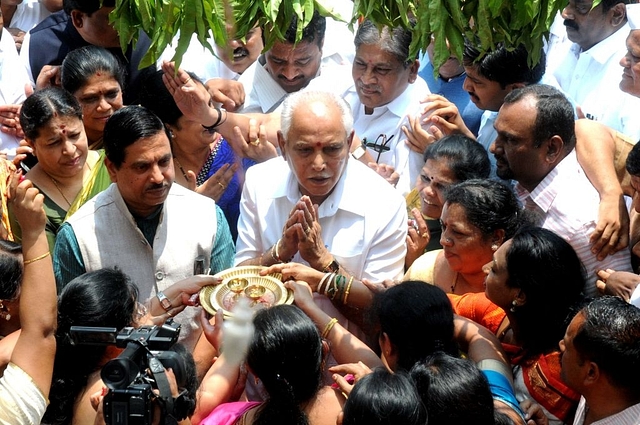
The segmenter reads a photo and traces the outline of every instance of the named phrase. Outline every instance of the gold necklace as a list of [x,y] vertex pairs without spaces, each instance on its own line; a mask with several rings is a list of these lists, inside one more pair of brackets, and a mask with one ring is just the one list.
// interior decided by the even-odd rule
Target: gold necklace
[[69,206],[70,207],[71,207],[71,203],[66,197],[60,187],[58,183],[52,176],[45,172],[50,179],[52,181],[56,188],[67,203]]
[[[50,179],[53,183],[60,194],[69,206],[70,208],[72,204],[67,198],[64,194],[59,185],[59,184],[56,179],[53,178],[50,174],[43,170],[43,171]],[[90,171],[92,170],[92,166],[87,162],[85,162],[85,164],[89,170]],[[83,187],[84,185],[84,175],[83,177]],[[84,171],[84,167],[83,165],[83,169]]]

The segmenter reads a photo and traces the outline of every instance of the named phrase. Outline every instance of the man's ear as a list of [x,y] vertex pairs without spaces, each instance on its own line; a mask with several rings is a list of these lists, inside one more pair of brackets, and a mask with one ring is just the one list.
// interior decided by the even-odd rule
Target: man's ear
[[117,182],[117,168],[114,163],[112,163],[106,156],[104,160],[104,161],[108,171],[110,177],[112,182],[115,183]]
[[517,82],[519,83],[515,83],[507,84],[505,88],[507,90],[510,92],[516,89],[521,88],[526,86],[527,85],[523,82]]
[[282,155],[285,160],[287,160],[286,147],[286,141],[283,134],[281,130],[278,130],[277,134],[278,142]]
[[347,139],[348,149],[350,153],[351,149],[353,142],[355,134],[355,132],[353,129],[348,136]]
[[420,65],[420,61],[416,59],[413,62],[409,67],[410,71],[408,80],[410,84],[413,84],[416,80],[417,78]]
[[599,367],[597,363],[589,361],[587,366],[588,368],[584,377],[584,385],[595,385],[602,384],[598,382],[600,378],[600,374]]
[[555,135],[546,141],[546,155],[547,162],[552,163],[556,163],[558,160],[564,153],[565,146],[564,142],[560,136]]
[[74,9],[73,11],[72,9],[70,16],[74,27],[78,28],[82,28],[83,26],[84,13],[76,9]]
[[608,12],[610,22],[613,27],[617,27],[623,25],[624,25],[626,17],[626,8],[624,3],[620,2],[611,8]]

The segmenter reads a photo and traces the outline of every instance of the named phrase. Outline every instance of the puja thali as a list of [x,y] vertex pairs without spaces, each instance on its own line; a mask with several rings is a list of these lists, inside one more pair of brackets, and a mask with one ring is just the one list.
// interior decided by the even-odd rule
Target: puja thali
[[241,266],[222,271],[213,276],[223,279],[219,285],[212,285],[203,287],[200,292],[200,302],[204,309],[211,314],[215,314],[218,310],[222,309],[225,316],[230,317],[234,306],[240,298],[248,298],[251,308],[257,310],[281,304],[291,304],[293,300],[293,293],[286,288],[281,281],[281,274],[277,273],[264,276],[260,276],[259,272],[267,267],[259,266]]

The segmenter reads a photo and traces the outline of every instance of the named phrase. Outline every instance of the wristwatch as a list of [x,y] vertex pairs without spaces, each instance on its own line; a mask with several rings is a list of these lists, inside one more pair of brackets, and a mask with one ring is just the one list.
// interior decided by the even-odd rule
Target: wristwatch
[[362,144],[356,148],[351,154],[354,159],[358,160],[366,153],[366,149]]
[[337,262],[334,257],[331,262],[324,267],[323,270],[326,273],[338,273],[340,266],[338,262]]
[[156,296],[159,301],[161,306],[165,311],[169,311],[172,307],[171,301],[169,299],[162,291],[158,291],[156,295]]

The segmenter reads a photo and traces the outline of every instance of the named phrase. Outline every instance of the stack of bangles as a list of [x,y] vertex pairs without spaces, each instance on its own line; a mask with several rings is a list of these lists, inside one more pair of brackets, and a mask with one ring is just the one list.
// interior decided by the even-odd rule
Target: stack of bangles
[[333,301],[337,300],[346,306],[350,290],[355,276],[350,277],[347,283],[347,277],[340,274],[332,273],[326,273],[320,281],[317,290],[318,293],[326,296]]

